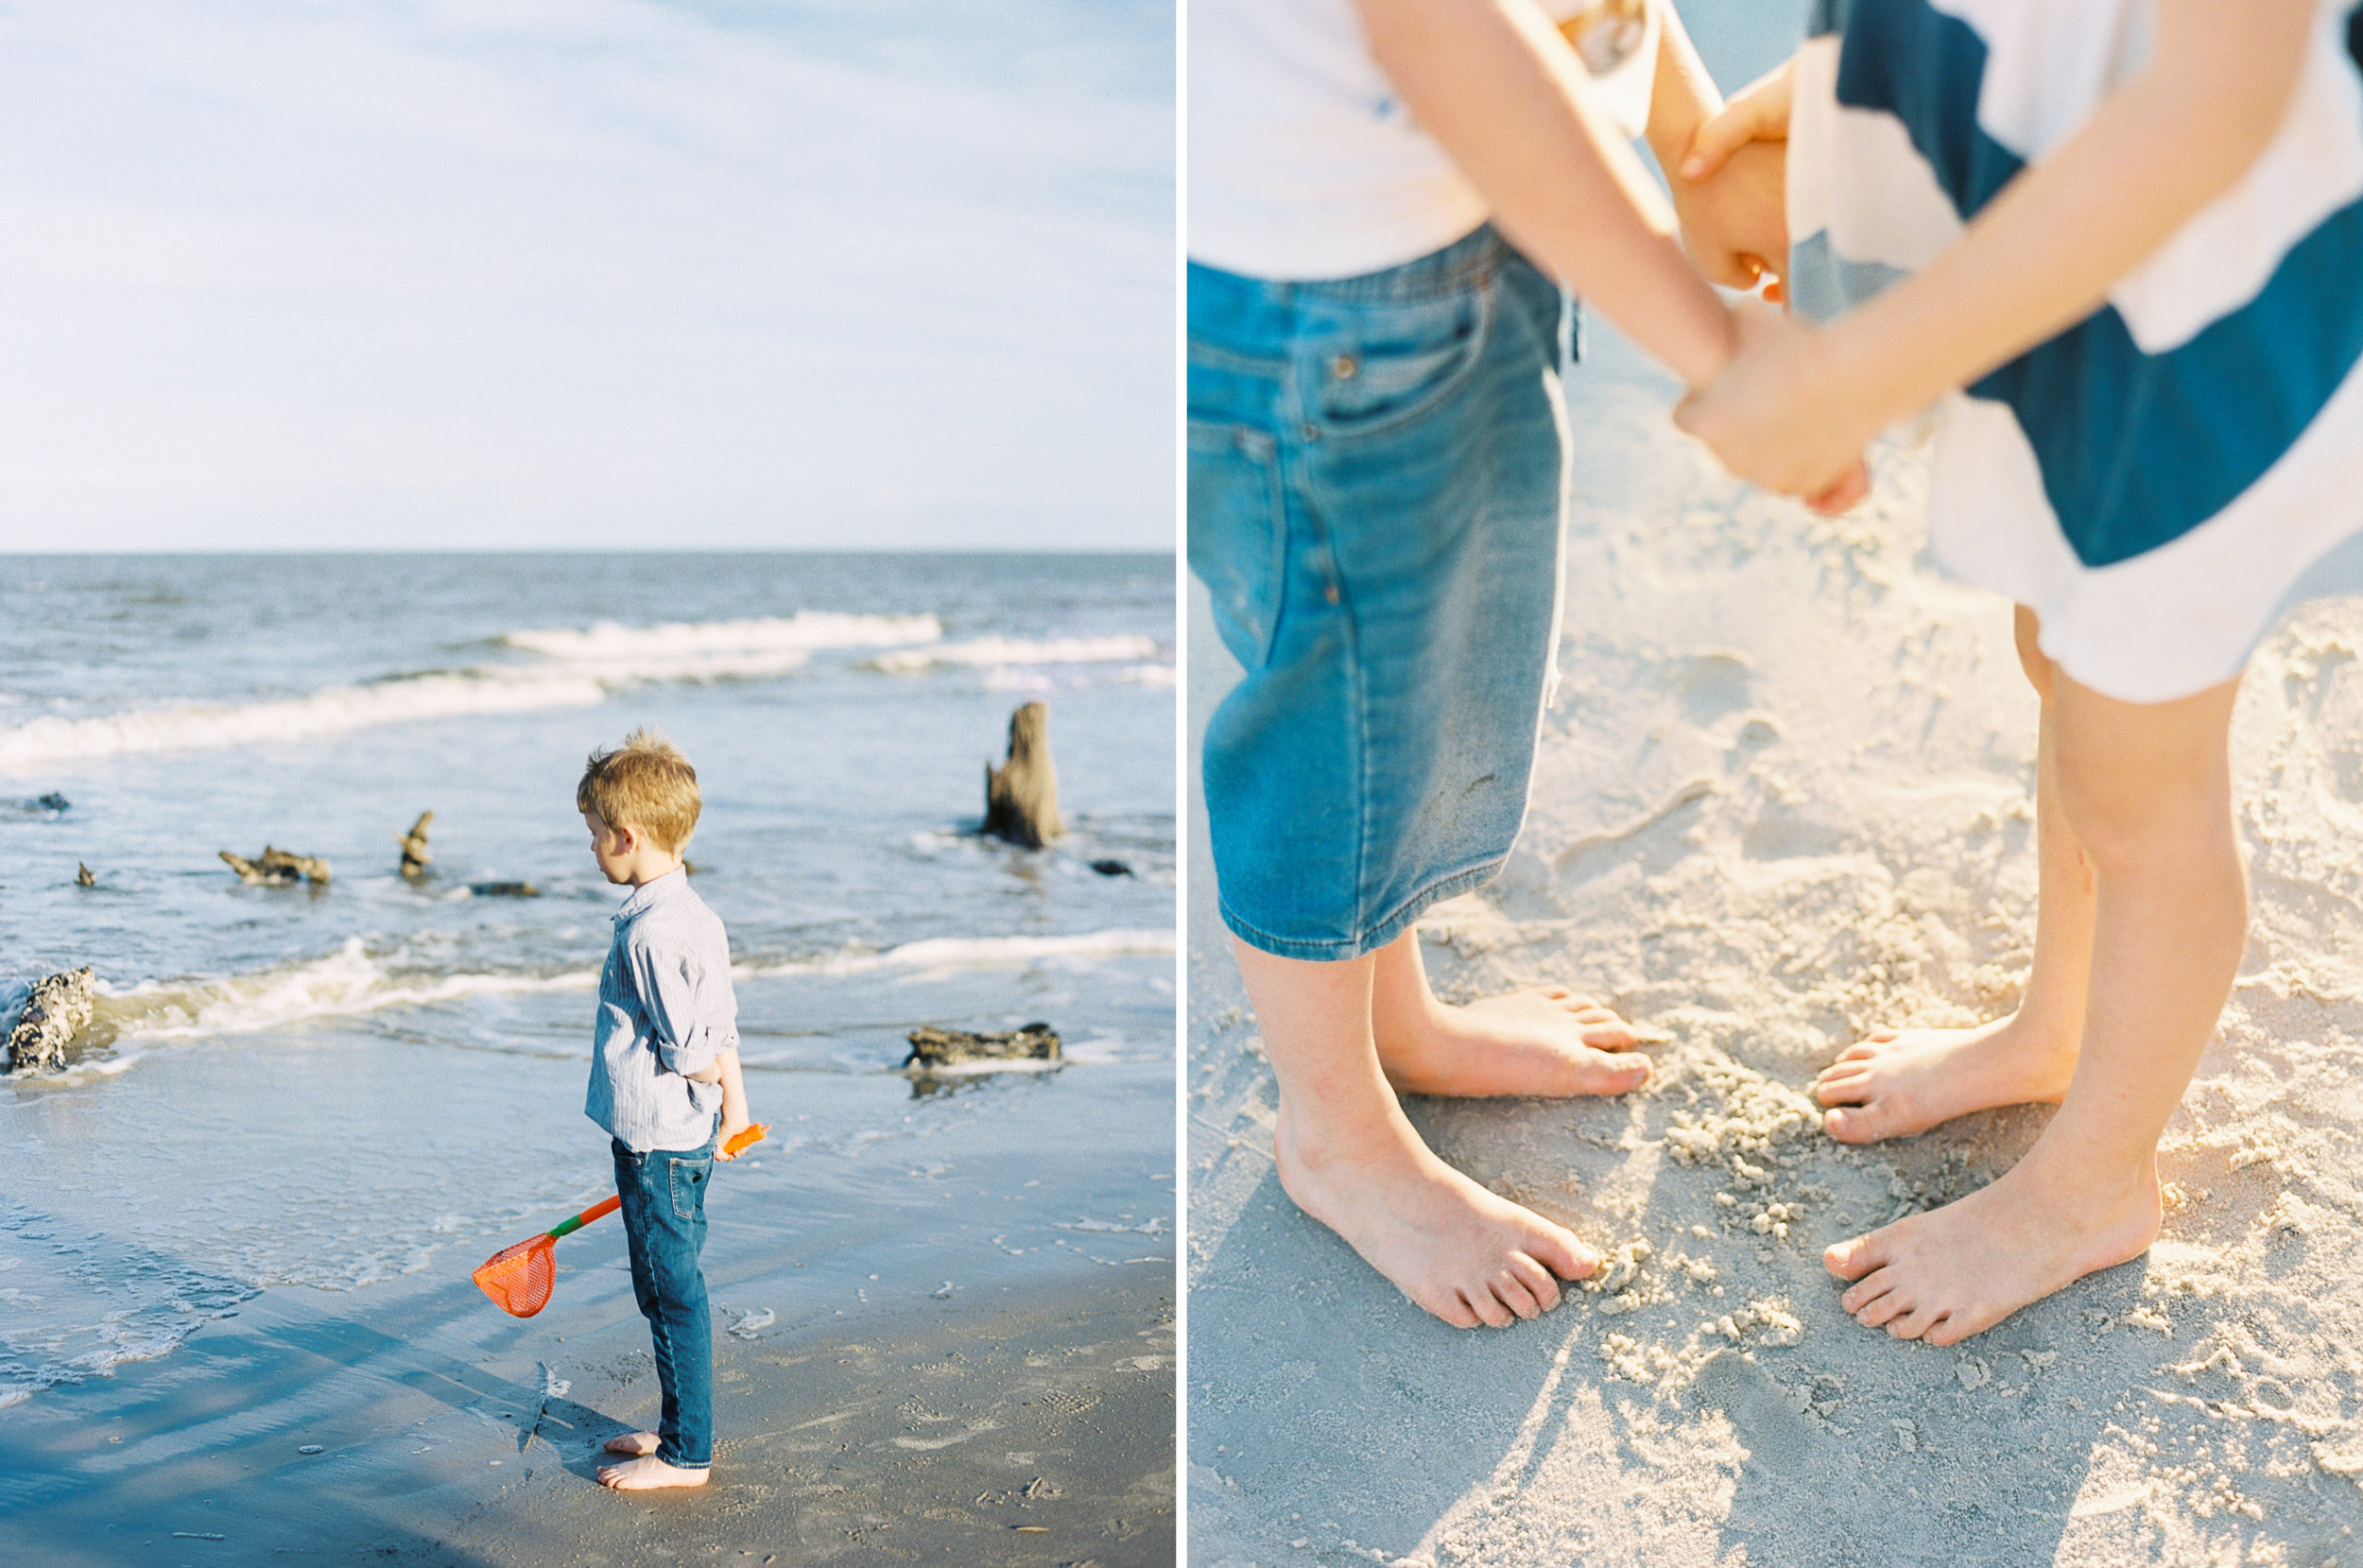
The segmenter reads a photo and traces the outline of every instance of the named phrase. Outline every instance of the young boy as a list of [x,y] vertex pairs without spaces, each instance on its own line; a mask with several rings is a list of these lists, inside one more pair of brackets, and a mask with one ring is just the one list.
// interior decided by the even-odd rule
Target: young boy
[[598,867],[610,882],[635,889],[613,917],[614,935],[600,976],[598,1019],[585,1112],[610,1134],[637,1303],[651,1328],[662,1397],[659,1429],[612,1438],[605,1448],[631,1457],[598,1472],[600,1483],[621,1490],[701,1486],[708,1480],[712,1440],[712,1346],[707,1290],[698,1263],[705,1235],[704,1189],[721,1146],[750,1121],[739,1066],[727,941],[722,923],[689,887],[681,856],[698,821],[700,801],[695,771],[675,747],[645,730],[630,733],[621,750],[592,752],[577,791]]

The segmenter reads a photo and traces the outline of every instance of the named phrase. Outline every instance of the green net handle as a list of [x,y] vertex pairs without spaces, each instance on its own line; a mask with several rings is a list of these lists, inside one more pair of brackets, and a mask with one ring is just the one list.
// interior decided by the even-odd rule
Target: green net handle
[[577,1215],[562,1222],[546,1233],[554,1239],[563,1237],[590,1223],[614,1212],[620,1205],[620,1195],[612,1195]]

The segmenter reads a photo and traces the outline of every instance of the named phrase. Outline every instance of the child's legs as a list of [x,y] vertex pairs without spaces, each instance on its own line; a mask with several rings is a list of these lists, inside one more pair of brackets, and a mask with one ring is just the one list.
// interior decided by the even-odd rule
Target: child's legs
[[2056,688],[2059,798],[2069,827],[2091,859],[2098,883],[2088,1013],[2082,1047],[2060,1111],[2024,1160],[1991,1185],[1954,1204],[1833,1247],[1826,1257],[1832,1271],[1855,1282],[1842,1301],[1867,1324],[1951,1344],[2087,1273],[2136,1256],[2155,1236],[2161,1215],[2154,1149],[2213,1032],[2236,971],[2246,934],[2246,881],[2232,818],[2228,742],[2236,681],[2173,702],[2139,706],[2106,698],[2061,676]]
[[2228,748],[2237,681],[2175,702],[2138,706],[2104,697],[2063,677],[2059,681],[2061,797],[2069,826],[2096,868],[2098,885],[2086,1033],[2074,1080],[2045,1140],[2108,1168],[2149,1174],[2155,1146],[2216,1026],[2244,949],[2248,917],[2246,875],[2234,821]]
[[2097,889],[2094,867],[2079,842],[2060,798],[2058,691],[2061,677],[2039,646],[2040,624],[2033,610],[2019,605],[2014,612],[2015,640],[2022,665],[2040,698],[2036,818],[2039,875],[2037,926],[2029,976],[2018,1011],[2046,1042],[2074,1055],[2085,1025]]
[[1817,1078],[1815,1094],[1826,1107],[1824,1129],[1842,1142],[1864,1143],[1913,1133],[1970,1111],[2002,1105],[2058,1101],[2065,1092],[2082,1037],[2091,968],[2096,887],[2094,870],[2061,804],[2058,768],[2057,670],[2038,646],[2039,626],[2033,612],[2021,605],[2016,612],[2016,651],[2041,703],[2036,777],[2036,827],[2039,876],[2037,927],[2030,972],[2019,1007],[2010,1015],[1970,1029],[1879,1029],[1847,1051]]
[[1380,1068],[1370,1023],[1373,956],[1325,963],[1279,957],[1234,939],[1233,946],[1279,1088],[1273,1151],[1283,1185],[1302,1210],[1334,1230],[1418,1304],[1456,1326],[1502,1325],[1557,1304],[1557,1280],[1588,1274],[1597,1259],[1563,1230],[1476,1185],[1429,1152],[1409,1123]]
[[[1402,939],[1428,904],[1491,877],[1520,827],[1555,631],[1560,533],[1568,484],[1556,386],[1561,301],[1550,284],[1483,231],[1419,264],[1343,284],[1270,284],[1191,268],[1189,552],[1225,642],[1246,672],[1211,718],[1204,742],[1204,787],[1220,902],[1283,1092],[1276,1152],[1289,1194],[1429,1310],[1462,1326],[1528,1315],[1557,1297],[1550,1270],[1576,1276],[1591,1266],[1564,1232],[1470,1183],[1423,1146],[1388,1089],[1372,1032],[1372,956]],[[1590,1025],[1562,1005],[1548,1065],[1561,1077]],[[1547,1092],[1524,1082],[1483,1092]]]
[[703,1201],[713,1164],[713,1150],[655,1150],[638,1155],[617,1144],[613,1153],[637,1304],[650,1326],[662,1398],[656,1457],[679,1469],[701,1470],[711,1465],[713,1377],[710,1306],[699,1262],[706,1228]]

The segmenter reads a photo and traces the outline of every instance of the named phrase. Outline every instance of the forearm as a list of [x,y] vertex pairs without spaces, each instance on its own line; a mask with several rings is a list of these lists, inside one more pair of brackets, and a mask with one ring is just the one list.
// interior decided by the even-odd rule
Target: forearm
[[2200,210],[2234,185],[2269,143],[2285,112],[2302,67],[2311,10],[2289,0],[2233,9],[2227,21],[2196,16],[2197,0],[2161,6],[2160,38],[2149,66],[2102,104],[2082,129],[2006,188],[1938,261],[1831,327],[1824,347],[1831,374],[1868,394],[1882,422],[1918,409],[1947,389],[1962,387],[2082,319],[2105,302],[2108,291]]
[[733,1045],[724,1049],[717,1058],[716,1064],[724,1095],[724,1121],[735,1124],[748,1120],[747,1100],[738,1049]]
[[1661,169],[1671,179],[1688,156],[1699,127],[1721,110],[1724,102],[1672,5],[1664,6],[1659,47],[1655,64],[1649,119],[1644,134]]
[[1486,199],[1496,224],[1512,242],[1689,383],[1699,384],[1716,373],[1732,348],[1727,314],[1712,288],[1690,267],[1674,237],[1672,212],[1632,148],[1593,100],[1581,66],[1531,0],[1356,0],[1373,55],[1422,126],[1438,140]]

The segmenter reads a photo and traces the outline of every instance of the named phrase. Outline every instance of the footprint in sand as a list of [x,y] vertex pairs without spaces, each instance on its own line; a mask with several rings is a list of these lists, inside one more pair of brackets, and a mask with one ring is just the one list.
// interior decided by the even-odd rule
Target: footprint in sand
[[1746,1360],[1737,1350],[1722,1350],[1708,1357],[1700,1366],[1691,1388],[1691,1398],[1701,1408],[1722,1410],[1752,1462],[1774,1474],[1789,1473],[1807,1464],[1815,1432],[1787,1392],[1756,1365]]
[[1710,652],[1679,658],[1670,663],[1668,685],[1682,702],[1687,717],[1694,723],[1705,726],[1722,715],[1748,708],[1751,704],[1752,670],[1746,659],[1729,652]]

